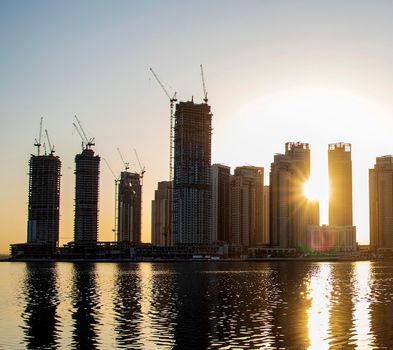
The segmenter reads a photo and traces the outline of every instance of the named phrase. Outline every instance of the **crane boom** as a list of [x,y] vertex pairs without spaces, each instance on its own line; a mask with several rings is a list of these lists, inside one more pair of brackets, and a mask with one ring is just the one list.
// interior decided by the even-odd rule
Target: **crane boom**
[[75,118],[79,126],[81,133],[78,131],[81,137],[83,134],[82,140],[84,140],[86,145],[86,149],[90,149],[90,147],[95,145],[95,141],[94,138],[88,138],[84,130],[78,117],[75,114]]
[[136,156],[141,172],[141,176],[143,177],[143,174],[146,172],[145,167],[145,166],[142,167],[138,154],[135,148],[134,151],[134,152]]
[[79,129],[75,123],[72,123],[74,127],[79,135],[82,141],[82,147],[84,150],[84,145],[85,141],[83,136]]
[[119,154],[125,168],[125,171],[128,171],[129,167],[129,162],[125,162],[125,161],[119,148],[117,148],[117,150]]
[[116,182],[118,179],[114,172],[109,163],[106,159],[107,158],[103,158],[103,159],[106,164],[108,168],[112,174]]
[[35,141],[34,146],[38,147],[37,148],[37,154],[39,157],[40,153],[41,141],[42,135],[42,131],[43,117],[41,117],[40,122],[39,133],[38,140],[38,142],[36,138]]
[[202,64],[200,64],[201,75],[203,87],[204,98],[203,100],[206,104],[208,101],[206,87],[205,82],[203,68]]
[[89,140],[88,139],[83,129],[80,121],[76,115],[74,116],[79,126],[81,132],[82,132],[84,139],[86,143],[87,144]]
[[[169,94],[167,90],[160,80],[155,72],[151,67],[150,70],[157,81],[169,99],[170,100],[172,99]],[[176,96],[176,93],[175,94]]]
[[50,153],[51,154],[55,153],[54,152],[54,146],[52,146],[49,136],[47,129],[45,129],[45,132],[49,147]]

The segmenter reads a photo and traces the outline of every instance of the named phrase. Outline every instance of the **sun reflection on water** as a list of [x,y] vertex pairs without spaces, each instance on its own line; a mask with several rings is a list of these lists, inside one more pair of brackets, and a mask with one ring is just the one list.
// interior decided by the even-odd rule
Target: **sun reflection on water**
[[364,349],[369,348],[370,335],[371,331],[370,322],[371,324],[370,315],[370,302],[369,298],[370,292],[370,262],[357,262],[355,266],[355,272],[356,276],[355,285],[355,294],[353,302],[355,306],[354,311],[354,327],[356,335],[356,345],[358,349]]
[[307,297],[311,303],[310,307],[307,311],[308,319],[308,335],[310,342],[309,350],[320,350],[329,349],[328,335],[330,310],[331,302],[330,303],[332,288],[330,279],[331,267],[329,264],[321,264],[318,271],[309,277],[307,289]]

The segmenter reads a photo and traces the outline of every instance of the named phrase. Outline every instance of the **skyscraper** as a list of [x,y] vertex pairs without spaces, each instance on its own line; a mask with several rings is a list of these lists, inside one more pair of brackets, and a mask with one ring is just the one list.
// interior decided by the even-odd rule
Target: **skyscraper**
[[126,242],[141,243],[141,225],[142,203],[142,188],[140,174],[126,171],[122,172],[118,186],[118,242]]
[[264,245],[270,245],[270,187],[269,185],[265,185],[263,189],[263,214],[262,221],[263,225],[262,236],[262,240],[261,244]]
[[98,238],[98,208],[99,186],[99,172],[100,158],[97,154],[95,157],[93,150],[86,147],[81,154],[76,155],[75,159],[76,167],[75,173],[76,177],[75,194],[75,206],[74,229],[74,240],[76,244],[87,244],[96,243]]
[[220,241],[221,242],[229,242],[230,232],[230,196],[231,192],[230,183],[231,178],[230,167],[220,164],[213,164],[212,167],[212,236],[211,241],[214,242]]
[[353,226],[352,213],[352,172],[351,149],[351,144],[347,143],[328,144],[328,167],[330,187],[329,188],[329,225],[342,226]]
[[292,143],[285,143],[285,154],[278,154],[274,156],[274,161],[271,165],[270,180],[270,215],[271,245],[285,248],[302,248],[306,246],[307,230],[307,226],[311,224],[319,225],[319,203],[310,201],[304,196],[304,185],[310,175],[310,154],[309,145],[305,143]]
[[60,175],[61,163],[60,159],[51,152],[49,155],[31,155],[29,163],[29,193],[27,243],[36,243],[47,244],[57,246],[59,239],[59,213],[60,191]]
[[393,249],[393,156],[376,157],[376,163],[373,169],[369,169],[369,199],[370,221],[370,247],[372,250],[383,249]]
[[153,244],[159,246],[168,246],[172,245],[172,240],[170,228],[170,222],[171,208],[170,204],[171,196],[171,181],[163,181],[158,183],[158,187],[155,193],[154,200],[152,200],[152,213],[151,217],[152,223],[152,235],[151,239]]
[[173,222],[174,244],[207,244],[211,238],[211,124],[212,115],[208,103],[197,104],[190,102],[181,102],[176,105],[174,135],[174,169]]
[[245,166],[236,168],[231,181],[231,243],[237,245],[252,247],[263,243],[263,199],[264,177],[264,170],[262,167]]

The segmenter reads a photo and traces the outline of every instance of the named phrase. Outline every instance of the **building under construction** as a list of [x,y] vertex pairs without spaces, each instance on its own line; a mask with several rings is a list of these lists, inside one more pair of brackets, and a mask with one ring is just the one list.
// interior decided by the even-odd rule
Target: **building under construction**
[[118,216],[117,220],[118,240],[120,242],[124,242],[141,243],[141,225],[142,203],[142,187],[140,174],[125,171],[122,172],[118,186]]
[[81,154],[76,155],[75,159],[76,167],[75,173],[76,177],[75,194],[75,207],[74,230],[74,240],[76,244],[87,244],[96,243],[98,238],[98,208],[99,186],[99,172],[100,158],[98,155],[94,155],[94,151],[87,146],[83,150]]
[[58,246],[59,236],[59,219],[60,185],[60,177],[61,163],[60,159],[51,152],[49,155],[31,155],[29,163],[29,179],[28,214],[27,243],[34,243]]
[[176,104],[174,136],[174,181],[173,204],[173,228],[175,244],[205,244],[210,242],[211,222],[211,197],[212,193],[211,184],[211,120],[212,116],[210,106],[206,103],[198,104],[189,101]]

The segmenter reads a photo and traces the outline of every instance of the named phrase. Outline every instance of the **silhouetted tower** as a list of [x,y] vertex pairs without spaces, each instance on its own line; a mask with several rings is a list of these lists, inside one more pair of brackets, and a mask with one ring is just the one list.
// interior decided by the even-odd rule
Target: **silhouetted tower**
[[75,206],[74,229],[74,240],[76,244],[89,244],[96,243],[98,239],[98,209],[99,187],[99,177],[100,157],[90,148],[95,145],[94,138],[88,139],[77,117],[75,116],[80,129],[74,124],[75,127],[82,139],[82,153],[75,156],[75,162],[76,166],[75,173],[76,178],[75,191]]
[[59,215],[60,193],[60,177],[61,163],[60,158],[54,155],[54,147],[50,144],[48,132],[45,130],[50,151],[48,155],[40,155],[41,140],[42,132],[42,117],[40,123],[39,139],[34,141],[37,148],[37,155],[31,155],[29,163],[29,190],[27,241],[29,243],[38,243],[58,246],[59,236]]
[[328,165],[329,181],[330,185],[329,190],[329,225],[342,226],[352,226],[353,222],[352,215],[352,172],[351,149],[351,144],[347,143],[328,144]]
[[170,229],[171,206],[170,205],[172,184],[168,181],[163,181],[158,183],[158,187],[155,191],[154,200],[152,200],[151,228],[151,240],[153,245],[162,246],[172,246],[172,237]]
[[52,154],[46,155],[31,155],[29,163],[29,194],[28,217],[28,235],[27,239],[28,243],[41,243],[58,245],[59,237],[59,214],[60,192],[60,175],[61,163],[60,158]]
[[285,144],[285,154],[275,154],[274,161],[271,165],[270,180],[270,221],[271,243],[274,246],[278,246],[284,248],[304,248],[306,245],[307,226],[313,224],[319,224],[319,203],[310,201],[304,196],[304,185],[310,175],[310,152],[308,143],[289,142]]
[[393,156],[387,156],[377,157],[374,168],[369,170],[369,197],[370,219],[370,247],[374,252],[378,249],[393,249]]
[[212,115],[208,103],[196,104],[192,102],[181,102],[176,105],[175,119],[174,158],[174,165],[173,222],[175,244],[207,244],[211,238],[211,122]]
[[264,167],[244,166],[242,167],[237,167],[232,177],[231,184],[231,243],[248,247],[252,247],[263,243],[263,199],[264,177]]
[[118,242],[125,242],[141,243],[141,200],[142,188],[140,174],[124,171],[121,175],[118,187]]
[[230,222],[231,217],[230,213],[231,209],[230,205],[231,189],[231,180],[230,167],[220,164],[213,164],[212,167],[212,241],[215,242],[219,241],[229,243],[230,239]]

